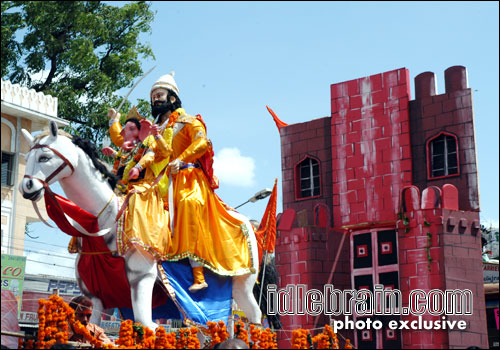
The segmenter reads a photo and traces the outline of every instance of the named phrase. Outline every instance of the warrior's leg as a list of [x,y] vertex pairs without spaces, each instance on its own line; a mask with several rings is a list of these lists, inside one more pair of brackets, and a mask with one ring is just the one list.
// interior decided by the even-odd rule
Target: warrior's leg
[[194,281],[193,285],[189,287],[189,291],[193,293],[206,288],[208,287],[208,285],[205,280],[204,276],[203,267],[197,262],[191,259],[189,259],[192,268]]

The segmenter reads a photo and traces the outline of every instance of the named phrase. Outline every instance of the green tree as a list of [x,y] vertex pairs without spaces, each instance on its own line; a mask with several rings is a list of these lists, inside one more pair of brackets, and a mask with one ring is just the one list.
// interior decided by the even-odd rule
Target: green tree
[[[1,5],[2,13],[1,71],[3,79],[26,86],[58,98],[58,116],[72,122],[68,131],[90,139],[100,145],[102,139],[107,133],[108,124],[107,113],[108,108],[118,106],[121,97],[116,95],[116,91],[133,84],[134,80],[143,74],[140,58],[155,57],[148,43],[142,43],[138,40],[140,33],[151,33],[150,25],[155,15],[150,9],[150,4],[143,1],[132,2],[119,7],[97,1],[3,1]],[[131,104],[127,102],[121,110],[122,115],[126,113]],[[143,111],[147,102],[142,100],[139,106]]]

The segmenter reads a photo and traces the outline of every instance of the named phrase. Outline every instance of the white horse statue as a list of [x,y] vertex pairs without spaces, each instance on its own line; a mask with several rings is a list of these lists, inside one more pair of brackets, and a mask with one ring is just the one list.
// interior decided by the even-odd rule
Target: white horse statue
[[[73,143],[71,135],[59,130],[54,122],[50,122],[49,133],[43,133],[34,137],[23,128],[22,132],[30,144],[31,149],[26,156],[26,173],[18,188],[24,197],[35,202],[41,199],[47,186],[58,181],[68,199],[91,214],[98,217],[99,233],[90,233],[80,225],[65,214],[69,222],[81,233],[93,237],[102,236],[109,250],[117,251],[115,219],[119,210],[119,204],[111,187],[85,151]],[[131,300],[135,321],[155,330],[158,326],[152,319],[152,291],[159,274],[157,264],[153,257],[136,244],[123,255],[126,273],[131,290]],[[247,316],[249,322],[260,324],[262,314],[252,292],[259,268],[256,237],[252,226],[246,217],[236,212],[230,212],[234,216],[244,222],[248,229],[255,273],[233,277],[233,286],[232,297]],[[100,325],[101,314],[104,310],[103,304],[96,296],[92,295],[79,275],[76,268],[76,280],[83,293],[91,298],[94,305],[91,322]],[[79,253],[75,262],[77,267],[80,257]]]

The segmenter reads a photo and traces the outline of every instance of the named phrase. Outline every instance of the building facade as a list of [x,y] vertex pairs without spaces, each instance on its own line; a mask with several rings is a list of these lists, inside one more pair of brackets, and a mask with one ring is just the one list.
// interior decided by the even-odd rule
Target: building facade
[[[57,98],[36,91],[10,82],[1,80],[1,159],[2,163],[1,178],[1,254],[23,255],[25,227],[27,223],[39,221],[30,201],[24,199],[17,189],[18,184],[25,171],[26,162],[24,157],[29,150],[29,144],[21,134],[21,128],[25,129],[32,133],[40,131],[47,126],[51,120],[55,121],[60,127],[69,125],[67,121],[57,117]],[[41,213],[46,215],[44,206],[40,206]]]
[[[418,318],[410,315],[371,316],[384,324],[379,330],[340,330],[339,340],[349,337],[357,348],[462,348],[470,346],[488,347],[483,282],[479,217],[479,202],[472,102],[472,90],[468,88],[466,67],[454,66],[445,71],[445,93],[437,94],[435,73],[425,72],[415,77],[415,99],[411,98],[409,71],[403,68],[331,85],[331,116],[283,127],[280,131],[282,156],[283,212],[279,218],[276,256],[281,288],[299,284],[322,291],[329,284],[338,290],[367,289],[373,292],[376,285],[401,291],[402,307],[409,306],[409,295],[412,290],[471,290],[473,315],[448,316],[448,320],[466,320],[466,330],[394,330],[388,327],[389,321],[412,321]],[[344,315],[327,317],[295,314],[282,317],[284,328],[318,328],[334,319],[344,319]],[[423,320],[438,320],[441,316],[423,315]],[[353,315],[353,321],[364,317]]]

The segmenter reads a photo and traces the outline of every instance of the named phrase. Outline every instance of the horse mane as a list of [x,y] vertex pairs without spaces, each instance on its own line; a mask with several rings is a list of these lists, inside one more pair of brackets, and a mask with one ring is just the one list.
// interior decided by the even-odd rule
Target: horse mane
[[[95,167],[107,180],[112,189],[114,190],[119,179],[116,175],[111,172],[108,167],[99,157],[99,153],[95,144],[91,141],[87,139],[82,138],[76,135],[72,135],[62,129],[58,129],[58,135],[64,136],[70,139],[73,143],[84,151],[90,158],[92,162]],[[34,137],[34,143],[38,143],[43,137],[50,135],[50,131],[47,129]]]
[[114,190],[119,179],[116,175],[111,172],[108,167],[99,157],[99,153],[95,144],[91,141],[87,139],[82,138],[76,135],[72,136],[72,142],[77,146],[81,148],[90,158],[92,162],[96,169],[102,173],[103,177],[107,178],[107,180],[112,189]]

